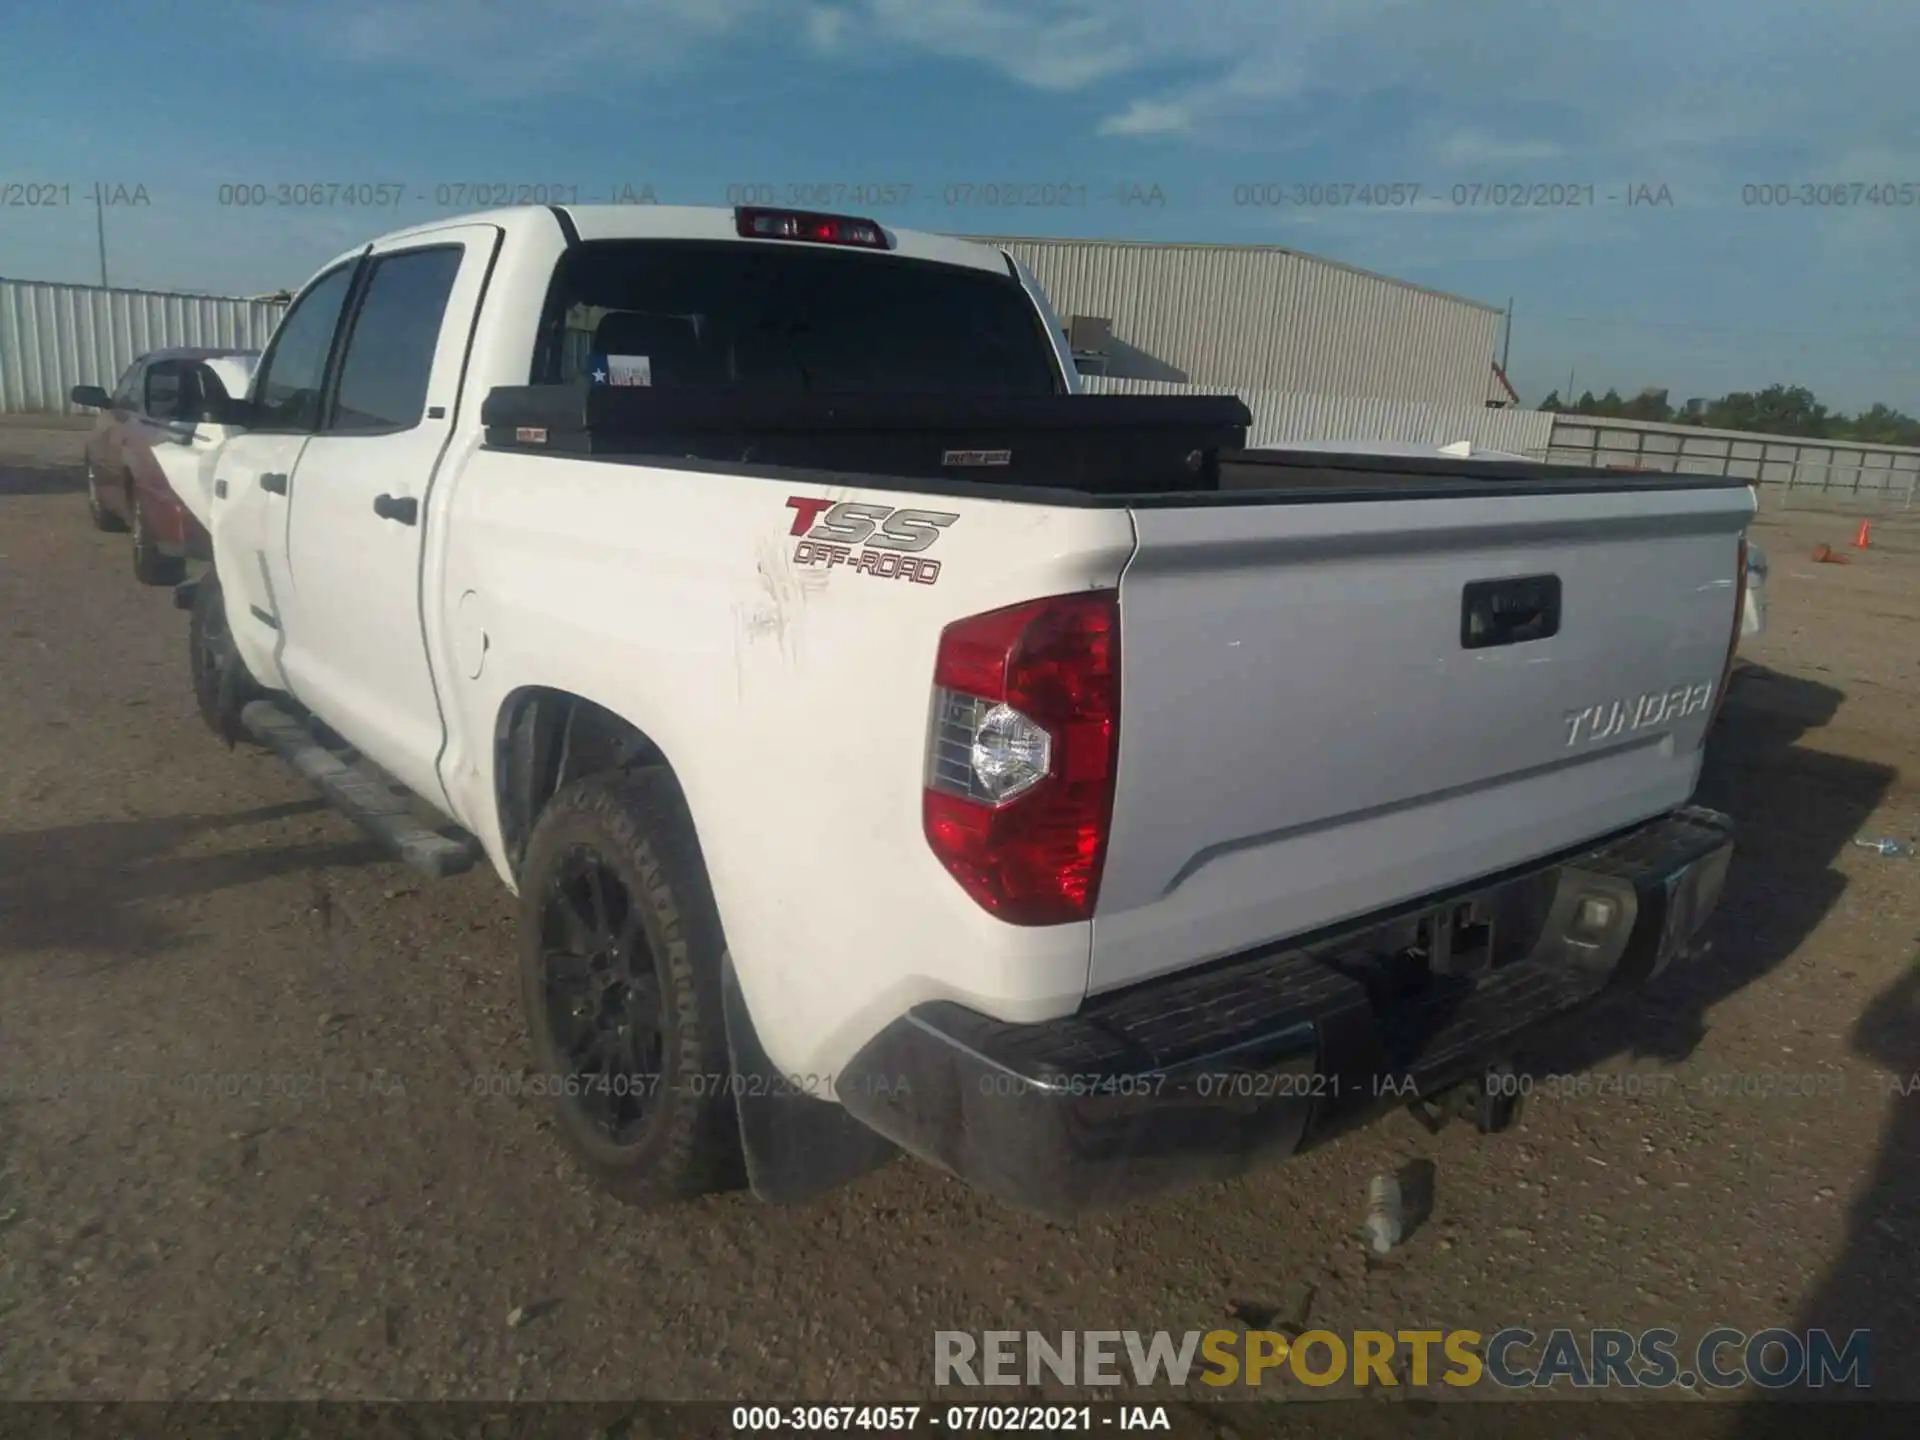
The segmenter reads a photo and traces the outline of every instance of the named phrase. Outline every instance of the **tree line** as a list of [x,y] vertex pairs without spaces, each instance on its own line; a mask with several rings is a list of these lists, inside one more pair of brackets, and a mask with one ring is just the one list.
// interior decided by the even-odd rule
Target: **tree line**
[[1826,439],[1920,447],[1920,421],[1880,402],[1852,416],[1829,408],[1804,387],[1777,384],[1758,392],[1734,392],[1713,400],[1693,401],[1675,408],[1666,389],[1649,389],[1625,399],[1614,388],[1597,398],[1589,389],[1575,403],[1564,402],[1556,390],[1539,405],[1542,410],[1599,417],[1660,422],[1815,439]]

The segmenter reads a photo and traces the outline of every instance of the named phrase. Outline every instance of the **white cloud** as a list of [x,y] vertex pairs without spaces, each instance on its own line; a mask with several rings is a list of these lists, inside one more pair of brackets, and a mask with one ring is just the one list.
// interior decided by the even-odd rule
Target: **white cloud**
[[821,5],[809,6],[806,17],[807,38],[816,49],[824,53],[834,53],[842,48],[849,22],[848,13],[843,9]]
[[367,65],[438,72],[466,82],[469,92],[495,99],[545,93],[580,93],[610,65],[622,71],[667,72],[707,46],[732,38],[768,9],[767,0],[582,0],[561,6],[546,0],[335,0],[327,6],[255,13],[270,31],[293,33],[301,42]]
[[447,72],[507,93],[544,89],[580,93],[611,76],[668,72],[732,42],[786,40],[821,63],[855,52],[865,61],[933,56],[983,66],[1031,88],[1058,93],[1114,92],[1093,123],[1107,137],[1183,136],[1243,152],[1366,147],[1466,170],[1501,164],[1553,165],[1570,184],[1616,175],[1657,182],[1687,175],[1738,185],[1758,154],[1805,169],[1838,157],[1852,137],[1920,132],[1920,98],[1906,73],[1920,37],[1920,8],[1849,0],[1810,9],[1800,0],[1722,0],[1688,8],[1663,0],[1616,0],[1608,6],[1548,7],[1531,0],[1488,0],[1468,10],[1423,0],[844,0],[798,5],[789,0],[574,0],[563,6],[531,0],[337,0],[318,10],[271,12],[313,42],[361,63]]
[[1167,134],[1186,130],[1192,122],[1191,111],[1184,105],[1176,103],[1135,100],[1123,111],[1104,119],[1099,126],[1099,134],[1121,136]]
[[1479,129],[1464,129],[1450,134],[1434,148],[1435,158],[1443,165],[1460,169],[1553,160],[1565,154],[1564,148],[1557,143],[1545,140],[1501,140]]
[[863,0],[862,18],[880,41],[913,50],[975,61],[998,69],[1021,82],[1043,90],[1071,91],[1138,68],[1146,58],[1138,35],[1108,18],[1111,7],[1091,5],[1081,0],[1045,0],[1038,4],[1009,3],[1005,0]]

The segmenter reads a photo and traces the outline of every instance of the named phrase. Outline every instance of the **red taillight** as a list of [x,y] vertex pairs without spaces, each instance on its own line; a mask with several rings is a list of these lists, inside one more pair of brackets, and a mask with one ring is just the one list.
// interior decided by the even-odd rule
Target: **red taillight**
[[1748,541],[1744,533],[1738,541],[1736,563],[1737,572],[1732,632],[1719,686],[1710,714],[1708,730],[1711,731],[1724,704],[1736,662],[1738,648],[1744,626],[1746,596],[1748,584]]
[[971,617],[948,626],[941,635],[934,677],[933,712],[923,810],[924,833],[935,854],[976,903],[1009,923],[1034,927],[1088,919],[1095,905],[1112,812],[1119,721],[1119,615],[1117,591],[1099,591],[1051,598]]
[[886,250],[892,248],[884,230],[874,222],[854,217],[751,207],[736,207],[737,233],[744,238],[792,240]]

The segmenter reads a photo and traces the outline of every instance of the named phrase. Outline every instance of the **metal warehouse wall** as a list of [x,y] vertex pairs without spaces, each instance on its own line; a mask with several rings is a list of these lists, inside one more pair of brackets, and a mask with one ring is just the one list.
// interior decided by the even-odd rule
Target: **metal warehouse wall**
[[994,239],[1034,272],[1064,323],[1074,314],[1108,318],[1119,343],[1113,377],[1252,387],[1292,393],[1480,406],[1487,400],[1501,312],[1491,307],[1277,247],[1004,238]]
[[109,389],[135,357],[150,350],[169,347],[262,348],[285,305],[236,299],[0,279],[0,413],[78,413],[67,393],[76,384],[98,384]]
[[1552,438],[1554,417],[1549,413],[1519,409],[1489,409],[1483,404],[1427,405],[1412,401],[1289,393],[1230,386],[1190,385],[1099,377],[1083,377],[1083,387],[1091,393],[1152,394],[1238,394],[1254,416],[1247,438],[1250,447],[1283,446],[1287,441],[1368,440],[1440,445],[1466,440],[1480,446],[1543,459]]
[[1910,507],[1920,482],[1920,449],[1839,441],[1813,440],[1689,426],[1569,415],[1555,415],[1549,457],[1553,462],[1601,466],[1631,466],[1671,472],[1739,476],[1790,494],[1899,502]]

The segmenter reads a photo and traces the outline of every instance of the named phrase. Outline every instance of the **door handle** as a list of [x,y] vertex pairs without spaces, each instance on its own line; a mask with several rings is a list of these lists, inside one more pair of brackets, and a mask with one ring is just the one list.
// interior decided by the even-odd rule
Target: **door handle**
[[410,526],[416,524],[418,513],[418,499],[411,497],[397,497],[387,494],[381,494],[374,499],[373,506],[374,512],[381,518],[395,521]]
[[259,477],[259,484],[262,489],[271,493],[285,495],[288,491],[288,475],[284,473],[262,473]]
[[1461,647],[1471,649],[1514,645],[1553,637],[1560,632],[1562,589],[1559,577],[1552,574],[1472,582],[1464,587],[1461,624]]
[[225,499],[228,493],[228,482],[224,479],[215,479],[213,490],[215,499]]

